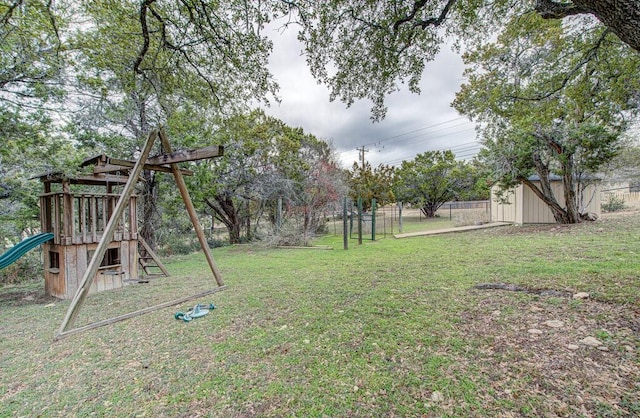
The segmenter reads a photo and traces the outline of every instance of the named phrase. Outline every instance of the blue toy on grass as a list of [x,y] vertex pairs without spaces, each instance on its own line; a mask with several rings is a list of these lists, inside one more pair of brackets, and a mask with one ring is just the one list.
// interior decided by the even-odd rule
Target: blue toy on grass
[[215,305],[211,302],[209,305],[203,304],[197,304],[189,311],[185,313],[180,311],[175,314],[174,318],[178,320],[182,320],[185,322],[189,322],[193,319],[201,317],[207,315],[211,311],[215,309]]

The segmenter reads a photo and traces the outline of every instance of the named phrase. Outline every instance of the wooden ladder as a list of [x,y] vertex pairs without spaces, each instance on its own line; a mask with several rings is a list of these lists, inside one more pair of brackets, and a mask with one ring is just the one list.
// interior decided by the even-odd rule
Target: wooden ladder
[[142,271],[141,278],[137,281],[146,281],[146,279],[161,277],[168,277],[169,273],[158,257],[145,240],[139,235],[138,238],[138,261]]

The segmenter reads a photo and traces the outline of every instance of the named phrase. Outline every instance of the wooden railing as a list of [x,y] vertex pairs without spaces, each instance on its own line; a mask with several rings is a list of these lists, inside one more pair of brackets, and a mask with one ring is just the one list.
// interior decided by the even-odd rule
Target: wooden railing
[[[43,232],[54,232],[54,243],[60,245],[70,245],[77,244],[98,243],[120,196],[116,194],[90,194],[53,192],[40,196],[41,214],[41,221]],[[128,207],[116,225],[113,241],[117,241],[137,239],[136,196],[131,196]]]

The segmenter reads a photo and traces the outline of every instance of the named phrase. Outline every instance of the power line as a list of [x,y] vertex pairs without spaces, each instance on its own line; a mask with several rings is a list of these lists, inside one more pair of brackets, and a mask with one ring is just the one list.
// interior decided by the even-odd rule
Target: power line
[[[475,145],[470,145],[474,142],[470,142],[465,144],[461,144],[457,146],[451,147],[444,147],[432,150],[428,150],[423,152],[432,151],[444,151],[449,150],[453,152],[455,156],[456,160],[471,158],[477,155],[481,148],[482,148],[482,144],[479,142],[475,142]],[[409,154],[408,155],[384,162],[379,164],[391,165],[393,166],[404,161],[410,160],[414,158],[419,152],[415,153]],[[465,147],[457,148],[462,145],[466,145]]]
[[370,143],[364,144],[363,147],[368,146],[376,145],[381,143],[407,135],[422,131],[429,129],[459,120],[466,118],[461,116],[456,118],[441,122],[432,125],[426,126],[410,131],[394,135],[390,137],[379,139]]
[[[378,152],[382,152],[382,149],[386,148],[388,144],[383,145],[380,149],[381,143],[394,140],[395,145],[403,144],[404,145],[417,144],[428,141],[433,141],[445,137],[459,134],[475,130],[475,128],[471,128],[450,132],[451,129],[461,127],[469,124],[471,122],[460,123],[450,126],[443,126],[466,118],[458,117],[441,122],[391,136],[369,143],[363,145],[356,149],[360,162],[363,167],[365,163],[364,156],[365,153],[370,151],[364,147],[369,146],[375,146]],[[454,150],[463,145],[473,144],[474,142],[442,148]],[[404,158],[392,161],[395,163],[405,159],[415,157],[416,153],[412,153]],[[421,132],[431,128],[442,126],[442,128],[425,132]],[[442,131],[450,131],[444,134],[434,136],[433,134]],[[461,148],[456,152],[465,152],[472,149]],[[345,151],[340,153],[346,157],[347,152],[351,155],[352,151]],[[349,158],[344,158],[345,161]],[[408,137],[406,135],[413,135]],[[392,164],[390,162],[385,164]]]

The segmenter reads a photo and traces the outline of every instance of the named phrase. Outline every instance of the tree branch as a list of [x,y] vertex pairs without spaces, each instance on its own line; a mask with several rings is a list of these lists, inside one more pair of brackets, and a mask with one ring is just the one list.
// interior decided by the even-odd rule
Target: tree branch
[[139,67],[148,51],[150,42],[149,36],[149,32],[147,24],[147,11],[149,8],[156,0],[146,0],[142,2],[140,10],[140,21],[143,37],[143,45],[137,57],[133,67],[135,73],[139,74],[143,74],[143,71]]
[[590,10],[574,5],[572,2],[564,2],[560,3],[552,0],[537,0],[535,8],[536,12],[544,19],[561,19],[570,16],[591,13]]
[[610,29],[605,29],[594,45],[584,54],[582,59],[577,63],[561,81],[560,85],[545,93],[537,95],[533,97],[509,96],[510,99],[532,101],[540,101],[548,98],[564,89],[574,76],[574,75],[594,58],[606,37],[610,33]]
[[[434,26],[436,27],[442,24],[446,19],[451,9],[456,3],[459,0],[448,0],[443,9],[437,17],[433,17],[423,20],[418,20],[412,25],[415,27],[420,27],[421,29],[425,29],[430,26]],[[396,21],[393,26],[394,32],[397,32],[400,26],[413,20],[414,20],[419,11],[430,1],[428,0],[419,0],[414,3],[411,13]]]
[[7,11],[1,19],[0,17],[0,24],[5,25],[8,23],[12,16],[14,10],[24,2],[20,0],[18,1],[17,1],[13,4],[9,6],[8,7]]
[[53,4],[53,0],[49,0],[46,6],[48,13],[49,20],[55,34],[57,41],[58,44],[56,50],[56,56],[58,56],[60,52],[62,46],[62,42],[54,14],[51,9],[52,9]]

